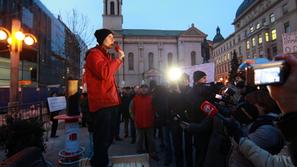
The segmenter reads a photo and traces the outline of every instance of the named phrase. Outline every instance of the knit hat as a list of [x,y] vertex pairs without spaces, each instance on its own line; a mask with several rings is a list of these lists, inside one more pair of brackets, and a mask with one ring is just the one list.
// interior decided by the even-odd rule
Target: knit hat
[[97,30],[96,30],[94,34],[96,38],[99,45],[102,45],[104,40],[105,40],[106,37],[110,34],[112,34],[112,31],[107,29],[99,29]]
[[198,81],[205,76],[207,76],[205,75],[207,74],[202,71],[198,71],[200,70],[196,71],[195,71],[193,75],[193,79],[195,83],[196,82]]

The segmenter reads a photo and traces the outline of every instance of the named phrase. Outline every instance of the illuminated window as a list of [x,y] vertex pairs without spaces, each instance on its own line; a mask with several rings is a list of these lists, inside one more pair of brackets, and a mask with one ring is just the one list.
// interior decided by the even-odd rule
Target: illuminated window
[[247,41],[246,44],[246,48],[249,49],[250,49],[250,41]]
[[256,43],[254,36],[252,39],[252,47],[255,47]]
[[269,42],[269,33],[267,31],[265,34],[265,41],[268,42]]
[[272,40],[276,40],[277,38],[276,29],[273,29],[271,32],[271,34]]
[[258,35],[258,43],[260,46],[263,42],[262,35]]

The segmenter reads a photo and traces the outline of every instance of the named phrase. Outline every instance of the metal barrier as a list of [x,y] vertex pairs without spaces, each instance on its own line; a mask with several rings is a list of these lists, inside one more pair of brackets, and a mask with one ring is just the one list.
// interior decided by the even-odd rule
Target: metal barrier
[[34,118],[38,118],[42,120],[43,123],[46,119],[48,114],[46,107],[46,102],[44,101],[40,101],[42,102],[39,102],[24,104],[16,106],[6,107],[1,107],[0,110],[0,127],[1,127],[7,124],[7,121],[11,121],[8,119],[13,119],[13,120],[17,119],[24,120]]

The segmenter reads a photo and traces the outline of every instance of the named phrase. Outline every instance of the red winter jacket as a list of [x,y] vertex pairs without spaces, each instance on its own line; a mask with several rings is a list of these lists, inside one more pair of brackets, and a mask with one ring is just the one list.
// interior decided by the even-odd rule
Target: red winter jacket
[[154,126],[154,124],[155,112],[153,111],[152,104],[152,97],[148,95],[143,96],[141,95],[136,95],[133,99],[133,111],[136,128],[150,128]]
[[115,59],[112,59],[105,49],[101,48],[100,46],[96,46],[90,50],[87,56],[85,68],[85,74],[88,93],[89,109],[92,113],[100,109],[114,106],[119,105],[120,101],[116,85],[114,76],[119,68],[122,62],[119,58]]

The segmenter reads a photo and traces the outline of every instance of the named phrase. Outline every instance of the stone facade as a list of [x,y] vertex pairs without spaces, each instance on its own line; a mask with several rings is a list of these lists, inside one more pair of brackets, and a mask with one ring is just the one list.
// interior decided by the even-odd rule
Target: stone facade
[[[210,52],[202,52],[204,46],[203,43],[207,36],[193,25],[186,30],[156,30],[122,29],[122,23],[123,17],[121,13],[122,7],[122,0],[103,0],[104,6],[103,23],[103,27],[114,31],[116,41],[118,42],[123,49],[126,55],[124,64],[117,75],[117,80],[120,86],[133,86],[139,84],[148,83],[152,80],[154,80],[158,83],[166,83],[166,70],[171,66],[187,66],[201,64],[208,61],[209,56],[204,55]],[[207,45],[205,49],[210,49]],[[112,54],[115,54],[114,50]]]
[[264,57],[270,59],[271,59],[276,55],[282,53],[282,34],[286,32],[292,32],[297,30],[297,4],[296,0],[256,0],[244,0],[237,11],[235,19],[233,23],[235,27],[235,32],[230,35],[224,40],[214,45],[213,55],[216,67],[216,80],[228,80],[228,75],[231,68],[231,61],[234,50],[236,53],[241,63],[244,59]]

